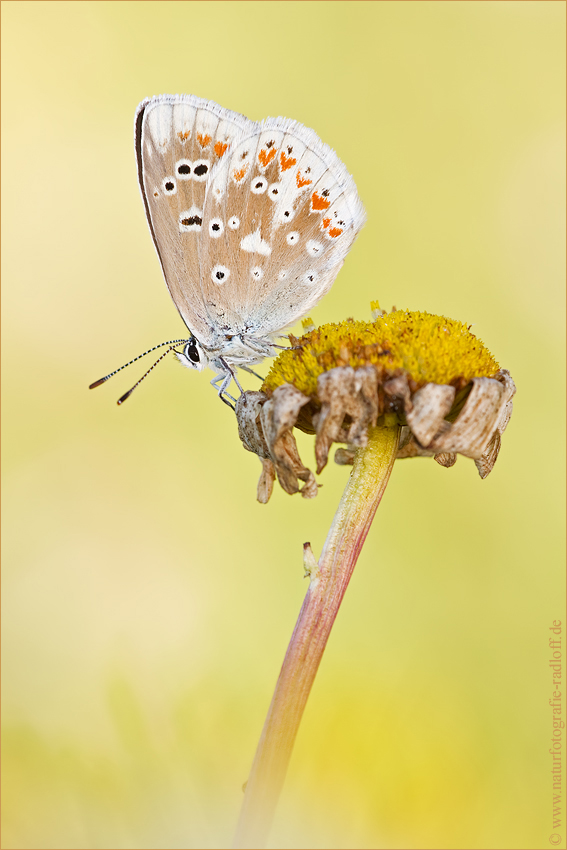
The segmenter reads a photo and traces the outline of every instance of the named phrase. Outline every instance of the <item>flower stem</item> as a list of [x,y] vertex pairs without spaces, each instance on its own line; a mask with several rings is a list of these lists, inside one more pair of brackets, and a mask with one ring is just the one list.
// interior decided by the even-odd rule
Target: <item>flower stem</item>
[[261,848],[265,846],[303,712],[333,624],[359,555],[389,478],[397,450],[399,435],[397,419],[380,427],[368,428],[368,446],[357,451],[352,471],[317,565],[307,544],[306,568],[311,566],[311,580],[281,670],[248,780],[234,843],[234,848]]

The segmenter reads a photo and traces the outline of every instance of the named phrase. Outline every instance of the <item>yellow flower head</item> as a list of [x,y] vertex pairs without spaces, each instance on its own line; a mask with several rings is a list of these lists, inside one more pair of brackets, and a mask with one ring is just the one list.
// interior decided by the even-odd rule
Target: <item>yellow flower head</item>
[[355,369],[372,364],[382,373],[405,370],[414,391],[428,383],[447,384],[459,389],[467,384],[475,377],[493,377],[499,370],[498,364],[483,343],[472,334],[469,326],[457,321],[428,313],[394,310],[377,318],[373,323],[349,319],[338,324],[327,324],[315,329],[298,339],[290,337],[293,348],[282,353],[274,363],[262,387],[262,391],[269,395],[281,384],[290,383],[306,395],[316,396],[318,377],[333,368],[349,366]]
[[264,466],[257,497],[267,502],[276,476],[286,493],[300,492],[309,499],[318,493],[314,475],[301,461],[293,434],[293,427],[315,435],[315,455],[318,474],[325,467],[332,443],[347,444],[335,453],[337,463],[351,463],[357,450],[367,444],[368,428],[383,422],[396,423],[401,430],[397,458],[428,456],[447,468],[454,464],[459,453],[474,460],[481,478],[489,475],[498,455],[502,434],[510,418],[515,387],[508,371],[501,369],[489,351],[464,323],[427,313],[396,310],[386,314],[373,304],[374,322],[348,320],[314,329],[308,320],[303,324],[310,329],[299,340],[290,335],[291,349],[285,350],[275,361],[260,391],[244,393],[235,404],[240,436],[245,447],[259,456]]

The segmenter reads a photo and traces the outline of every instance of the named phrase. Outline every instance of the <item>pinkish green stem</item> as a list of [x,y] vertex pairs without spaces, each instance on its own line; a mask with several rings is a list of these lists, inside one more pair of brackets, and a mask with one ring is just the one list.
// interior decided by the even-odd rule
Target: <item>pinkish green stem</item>
[[383,426],[369,429],[367,447],[357,450],[352,471],[328,535],[318,565],[311,554],[310,546],[306,544],[306,567],[311,568],[311,580],[281,670],[248,780],[234,843],[234,848],[264,848],[266,843],[304,709],[335,619],[359,555],[389,478],[398,447],[399,429],[397,420]]

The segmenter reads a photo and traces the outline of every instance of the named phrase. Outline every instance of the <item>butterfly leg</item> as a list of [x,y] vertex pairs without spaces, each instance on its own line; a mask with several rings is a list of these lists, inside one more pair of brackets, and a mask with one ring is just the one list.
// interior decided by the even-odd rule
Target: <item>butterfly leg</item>
[[[273,349],[281,351],[296,350],[302,349],[303,345],[297,345],[285,346],[277,344],[273,342],[252,337],[247,337],[246,340],[252,349],[257,351],[263,354],[263,356],[273,356],[274,352]],[[282,340],[287,338],[282,336]]]
[[258,378],[259,380],[264,381],[264,378],[250,368],[246,366],[242,365],[240,368]]
[[230,383],[230,379],[234,380],[235,383],[241,394],[243,394],[244,390],[238,381],[235,371],[223,357],[219,357],[219,361],[222,366],[225,370],[229,379],[224,387],[223,383],[224,390]]
[[272,347],[282,351],[297,350],[303,349],[303,345],[283,346],[278,345],[274,343],[271,343]]
[[[226,404],[234,410],[235,408],[231,402],[236,403],[236,400],[230,395],[226,391],[234,376],[231,371],[227,372],[223,372],[219,374],[210,382],[212,386],[214,386],[218,393],[220,399]],[[222,381],[220,388],[216,385]]]

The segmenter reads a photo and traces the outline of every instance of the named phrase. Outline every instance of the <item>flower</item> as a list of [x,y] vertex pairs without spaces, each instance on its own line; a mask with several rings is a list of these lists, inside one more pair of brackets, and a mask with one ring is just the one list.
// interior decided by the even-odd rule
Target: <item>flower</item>
[[501,436],[511,416],[515,385],[508,371],[502,369],[479,339],[463,323],[428,313],[396,310],[386,314],[373,304],[375,320],[369,323],[350,319],[311,330],[299,339],[289,336],[292,347],[279,355],[259,392],[245,392],[235,405],[240,437],[245,447],[259,456],[264,466],[258,487],[258,501],[268,502],[276,476],[286,493],[301,492],[303,497],[312,498],[318,493],[315,475],[302,463],[293,434],[294,427],[315,436],[315,455],[318,475],[325,467],[332,443],[344,443],[347,447],[336,450],[335,461],[341,464],[352,463],[356,449],[367,445],[368,428],[384,421],[400,423],[401,429],[397,458],[432,456],[441,466],[452,467],[458,453],[473,459],[482,479],[493,469],[500,448]]

